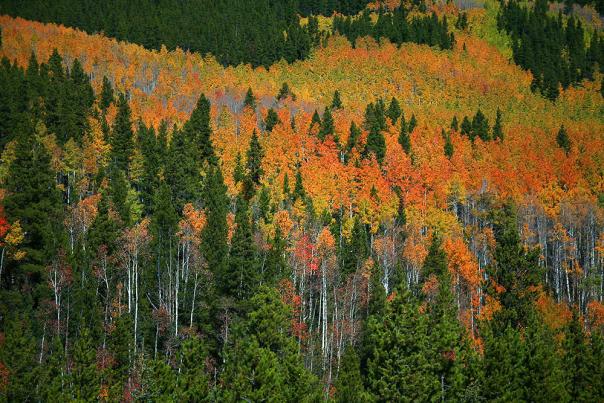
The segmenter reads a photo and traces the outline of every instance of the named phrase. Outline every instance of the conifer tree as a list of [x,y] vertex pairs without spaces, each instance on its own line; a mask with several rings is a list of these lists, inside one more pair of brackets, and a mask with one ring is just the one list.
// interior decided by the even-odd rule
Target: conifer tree
[[417,120],[414,114],[412,114],[408,124],[408,132],[409,134],[413,133],[414,130],[417,125]]
[[402,111],[399,102],[394,96],[391,100],[388,110],[386,114],[387,116],[390,120],[392,125],[395,125],[398,119],[401,115]]
[[105,111],[114,101],[114,93],[112,85],[108,78],[105,76],[103,76],[101,95],[99,103],[101,110]]
[[280,122],[279,118],[277,114],[274,110],[273,108],[270,108],[267,113],[267,115],[265,119],[265,127],[268,132],[271,132],[276,125]]
[[244,102],[244,107],[248,107],[253,111],[255,111],[256,107],[256,98],[253,93],[251,87],[249,87],[246,93],[246,94]]
[[592,401],[596,397],[591,395],[590,390],[592,389],[590,369],[589,367],[590,349],[578,312],[574,309],[572,319],[568,324],[564,330],[564,354],[563,361],[566,374],[565,374],[569,396],[571,401]]
[[[180,348],[179,355],[179,374],[177,380],[176,396],[178,401],[204,401],[209,397],[210,389],[210,380],[206,371],[204,358],[208,356],[207,348],[201,338],[196,336],[192,336],[184,341]],[[167,384],[164,389],[170,388],[170,384]]]
[[557,134],[556,139],[558,146],[564,150],[567,155],[570,153],[572,143],[567,133],[566,129],[563,124],[559,130]]
[[333,117],[330,108],[326,108],[321,122],[319,131],[318,138],[323,142],[328,135],[334,135],[335,129]]
[[247,174],[244,179],[243,187],[245,199],[249,200],[254,196],[257,186],[259,186],[261,178],[263,174],[262,161],[264,154],[262,147],[260,144],[256,131],[254,130],[251,137],[249,147],[246,154],[246,170]]
[[493,130],[492,137],[495,140],[500,139],[498,140],[503,141],[504,137],[504,136],[502,128],[502,114],[499,108],[498,107],[497,111],[495,123],[492,130]]
[[337,110],[343,108],[343,105],[341,99],[340,94],[338,90],[337,89],[334,93],[332,101],[330,106],[329,109]]
[[481,140],[486,141],[490,140],[489,125],[487,119],[479,108],[472,121],[472,127],[471,138],[474,139],[477,135]]
[[445,141],[444,146],[444,153],[447,158],[450,159],[452,158],[454,151],[453,143],[452,142],[449,134],[446,133],[443,128],[442,134]]
[[409,156],[411,155],[411,145],[409,132],[408,127],[405,121],[404,114],[401,119],[401,126],[400,133],[398,139],[398,141],[401,146],[406,154]]
[[293,97],[289,86],[286,82],[284,82],[281,87],[277,96],[277,101],[280,101],[285,99],[289,96],[292,96],[293,99]]
[[236,160],[235,167],[233,173],[233,179],[236,184],[243,182],[245,178],[245,169],[243,165],[241,154],[238,152],[236,156]]
[[315,109],[311,119],[311,128],[315,126],[316,125],[320,126],[321,124],[321,120],[320,115],[319,115],[317,110]]
[[353,346],[349,345],[345,350],[340,367],[337,380],[334,384],[336,398],[336,402],[341,403],[361,403],[367,401],[368,397],[366,394],[364,387],[360,369],[360,360]]
[[460,133],[463,135],[469,136],[472,141],[473,139],[472,130],[472,124],[466,115],[465,117],[464,115],[460,128]]
[[96,365],[96,349],[94,345],[88,329],[84,328],[78,338],[73,349],[73,365],[71,373],[72,381],[72,391],[75,399],[82,401],[92,401],[97,399],[99,395],[100,381],[101,383]]
[[453,118],[450,126],[451,130],[455,131],[455,132],[459,131],[459,125],[457,117],[458,116],[454,116]]
[[111,153],[110,157],[112,162],[116,168],[125,172],[128,172],[129,162],[134,150],[133,136],[131,116],[131,111],[126,98],[125,94],[120,94],[118,100],[117,106],[118,110],[112,129],[110,145],[111,143]]
[[204,162],[215,163],[216,158],[211,137],[212,130],[210,124],[210,102],[203,93],[201,94],[193,111],[189,119],[183,127],[183,134],[192,147],[196,150],[195,157],[197,164],[201,164]]

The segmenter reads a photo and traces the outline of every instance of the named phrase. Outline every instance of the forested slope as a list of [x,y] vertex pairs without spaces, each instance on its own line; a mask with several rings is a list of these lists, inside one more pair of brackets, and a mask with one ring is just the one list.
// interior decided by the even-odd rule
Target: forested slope
[[[586,23],[587,39],[573,60],[564,48],[550,52],[548,58],[565,60],[578,73],[561,86],[534,82],[544,65],[517,65],[518,33],[497,20],[497,3],[461,12],[453,4],[369,13],[321,20],[322,25],[333,21],[333,32],[323,32],[305,60],[224,67],[224,59],[180,50],[154,50],[57,25],[1,16],[0,125],[2,200],[0,282],[0,398],[8,401],[117,400],[187,401],[298,400],[379,401],[421,400],[596,401],[604,397],[604,215],[604,106],[599,48],[602,34]],[[308,11],[329,14],[329,6],[307,2]],[[576,21],[561,15],[564,26]]]

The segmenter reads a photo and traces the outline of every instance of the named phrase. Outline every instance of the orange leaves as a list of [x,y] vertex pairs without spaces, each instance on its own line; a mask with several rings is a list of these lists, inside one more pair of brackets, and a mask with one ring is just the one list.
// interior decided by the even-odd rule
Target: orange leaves
[[335,248],[335,240],[328,227],[324,227],[319,234],[316,242],[318,251],[323,254],[327,254],[333,252]]
[[557,330],[561,329],[569,322],[572,317],[572,314],[566,303],[556,303],[547,293],[540,289],[539,295],[536,301],[536,306],[541,314],[544,321],[552,330]]
[[446,239],[443,244],[443,247],[446,253],[450,272],[457,274],[465,281],[472,290],[476,290],[479,286],[482,280],[479,271],[478,263],[476,258],[472,252],[468,248],[464,241],[460,237],[455,239]]
[[186,203],[183,208],[183,218],[179,223],[179,230],[177,235],[184,241],[190,241],[197,245],[201,242],[201,232],[205,226],[206,222],[206,217],[204,212],[200,210],[196,210],[191,203]]

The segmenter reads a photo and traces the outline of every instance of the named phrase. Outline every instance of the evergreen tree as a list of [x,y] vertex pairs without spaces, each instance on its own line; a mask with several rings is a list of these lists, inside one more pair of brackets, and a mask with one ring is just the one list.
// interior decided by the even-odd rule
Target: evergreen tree
[[[209,397],[210,387],[209,389],[210,379],[206,371],[204,358],[208,356],[207,349],[202,339],[196,336],[192,336],[183,342],[180,348],[179,357],[179,374],[177,382],[176,400],[185,402],[200,401],[206,401]],[[170,383],[165,386],[169,387]]]
[[246,93],[246,94],[244,102],[244,107],[248,107],[253,111],[255,111],[256,107],[256,98],[253,93],[251,87],[249,87]]
[[37,365],[36,354],[38,350],[30,328],[31,321],[29,317],[12,319],[4,322],[4,342],[0,349],[0,362],[10,375],[9,382],[3,386],[2,397],[8,402],[17,402],[33,401],[37,400],[35,387],[38,383],[40,372],[39,366]]
[[103,76],[101,95],[99,103],[101,110],[105,111],[114,101],[114,91],[111,83],[106,76]]
[[111,171],[110,180],[110,195],[112,206],[118,213],[124,228],[130,224],[131,212],[131,206],[128,199],[128,194],[130,187],[125,174],[123,171],[117,168],[113,168]]
[[564,150],[567,155],[570,153],[571,147],[572,144],[570,139],[564,126],[565,125],[562,125],[559,130],[557,134],[556,139],[558,146]]
[[201,94],[193,111],[189,119],[183,127],[183,132],[184,136],[190,144],[195,150],[195,158],[198,165],[206,161],[212,163],[216,162],[216,158],[211,138],[210,113],[211,104],[204,94]]
[[372,316],[368,319],[366,334],[366,375],[365,382],[367,389],[376,401],[410,401],[428,399],[432,396],[436,396],[441,387],[440,380],[434,373],[434,364],[430,359],[431,355],[428,334],[428,322],[425,315],[420,314],[418,305],[408,292],[397,292],[394,298],[387,304],[385,314],[381,317]]
[[417,125],[417,120],[414,114],[412,114],[408,124],[408,132],[409,134],[413,133],[414,130]]
[[275,126],[279,123],[280,123],[280,120],[276,112],[275,112],[273,108],[270,108],[267,113],[267,115],[265,119],[265,127],[268,132],[271,132]]
[[502,128],[502,114],[499,108],[498,107],[497,111],[495,123],[493,127],[492,139],[496,140],[498,139],[503,142],[504,136]]
[[205,191],[204,193],[206,198],[205,203],[207,218],[207,223],[203,230],[201,248],[209,269],[217,279],[226,275],[227,269],[228,247],[227,241],[228,231],[227,219],[228,207],[228,199],[226,193],[227,189],[219,166],[209,169],[206,181]]
[[344,277],[346,277],[356,272],[369,256],[370,252],[368,244],[367,233],[364,225],[357,216],[354,221],[354,222],[350,239],[344,243],[343,262],[341,272]]
[[320,115],[319,115],[317,110],[315,110],[312,116],[311,121],[311,128],[315,126],[316,125],[320,126],[321,124],[321,120]]
[[233,297],[240,303],[246,302],[254,293],[260,282],[260,269],[258,260],[256,247],[254,241],[252,227],[249,215],[248,205],[244,199],[239,198],[237,204],[237,209],[235,219],[236,228],[233,234],[229,259],[229,267],[227,275],[220,281],[224,293]]
[[241,154],[238,152],[236,156],[236,160],[235,167],[233,173],[233,177],[235,184],[237,184],[243,182],[245,178],[245,169],[243,165]]
[[399,117],[401,116],[402,112],[400,105],[398,101],[394,96],[391,100],[388,110],[386,114],[387,116],[390,120],[393,126],[394,125],[395,125]]
[[445,142],[444,145],[444,153],[447,158],[450,159],[452,158],[454,151],[453,143],[452,142],[449,134],[446,133],[443,128],[442,134]]
[[286,82],[284,82],[277,96],[277,101],[280,101],[285,99],[289,96],[290,96],[295,99],[295,95],[294,97],[292,93],[289,86]]
[[246,168],[247,174],[244,180],[244,194],[247,200],[250,200],[255,194],[257,186],[259,186],[261,178],[263,174],[262,161],[264,154],[262,147],[260,144],[256,131],[254,129],[250,142],[248,150],[246,154]]
[[472,141],[477,135],[481,140],[486,141],[490,140],[489,125],[487,119],[479,108],[472,121],[472,128],[471,137]]
[[454,116],[453,118],[450,126],[451,130],[455,131],[455,132],[459,131],[459,125],[457,117],[458,116]]
[[386,147],[384,135],[382,133],[378,128],[374,126],[370,131],[367,137],[367,141],[365,155],[374,154],[378,162],[382,163],[385,156],[386,151]]
[[51,168],[51,158],[47,150],[34,133],[28,132],[19,134],[15,147],[14,159],[10,165],[4,188],[6,192],[3,202],[7,218],[12,223],[19,222],[24,234],[24,238],[19,247],[26,255],[18,262],[10,262],[5,269],[4,278],[10,279],[9,284],[20,285],[24,282],[32,287],[42,283],[44,268],[51,262],[62,242],[63,235],[60,228],[62,212],[61,197],[56,187],[55,175]]
[[577,402],[581,402],[594,401],[595,396],[591,394],[592,387],[590,369],[589,367],[590,349],[578,312],[574,309],[572,319],[568,324],[564,330],[564,354],[563,361],[566,374],[565,374],[570,401]]
[[360,369],[360,360],[354,348],[349,345],[346,349],[344,353],[338,374],[338,377],[334,385],[336,392],[336,402],[341,403],[359,403],[366,402],[368,399],[364,387]]
[[402,116],[401,121],[401,127],[399,136],[398,141],[405,153],[409,156],[411,155],[411,145],[409,132],[404,116]]
[[319,131],[318,138],[323,142],[328,135],[334,135],[335,131],[335,127],[333,117],[330,108],[326,108],[321,122]]
[[115,167],[125,172],[128,172],[129,162],[134,150],[133,136],[131,116],[131,111],[126,98],[125,94],[120,94],[118,100],[117,106],[118,110],[112,129],[110,145],[111,143],[111,153],[110,158]]
[[251,310],[244,321],[234,329],[234,335],[230,338],[231,343],[224,351],[225,368],[221,376],[220,401],[239,401],[243,400],[256,401],[262,400],[273,401],[312,401],[319,400],[319,391],[317,379],[304,368],[295,340],[290,334],[291,310],[282,301],[276,290],[262,286],[250,301]]
[[270,243],[270,248],[267,254],[262,283],[271,286],[277,285],[279,279],[287,278],[289,273],[289,267],[286,258],[286,253],[287,243],[283,236],[279,225],[275,225],[275,233],[273,238]]
[[328,109],[338,110],[343,108],[343,105],[341,99],[340,94],[338,90],[337,89],[334,93],[332,101],[330,106]]
[[354,120],[351,124],[348,138],[346,146],[346,150],[345,159],[346,163],[349,160],[351,152],[356,146],[361,135],[361,130],[357,126]]
[[473,140],[473,136],[472,134],[473,130],[472,128],[472,124],[466,115],[465,117],[464,115],[460,128],[460,133],[463,135],[469,136],[471,140]]
[[[181,397],[177,392],[177,380],[174,372],[170,366],[162,359],[154,359],[152,360],[146,360],[142,376],[142,383],[141,387],[142,391],[140,398],[147,401],[151,401],[174,402],[176,397]],[[186,380],[188,374],[182,376]],[[199,396],[203,396],[201,393]]]
[[71,373],[72,383],[72,391],[75,399],[79,401],[94,401],[99,397],[100,381],[96,364],[96,349],[94,345],[88,329],[84,328],[81,333],[76,342],[73,349],[73,365]]

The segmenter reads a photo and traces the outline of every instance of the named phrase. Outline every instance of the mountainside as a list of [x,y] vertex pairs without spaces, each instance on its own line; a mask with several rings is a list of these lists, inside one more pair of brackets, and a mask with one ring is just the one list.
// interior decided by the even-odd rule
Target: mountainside
[[[365,2],[295,2],[304,19],[283,5],[287,27],[271,15],[285,44],[299,28],[315,41],[301,58],[278,53],[266,59],[150,49],[72,28],[0,15],[0,400],[310,401],[534,400],[538,394],[556,401],[595,401],[604,397],[604,41],[599,20],[587,18],[591,5],[575,6],[575,17],[537,0],[531,12],[512,2],[504,7],[495,1],[463,6],[409,2],[408,9],[380,1],[358,14]],[[149,31],[125,31],[123,36],[157,49],[166,39],[145,43]],[[543,36],[555,31],[560,46],[537,50]],[[167,27],[173,49],[186,38]],[[26,12],[41,16],[41,5]],[[227,41],[211,49],[230,49]],[[39,17],[42,20],[58,20],[60,15]]]

